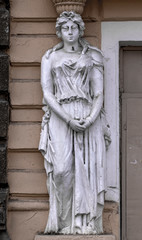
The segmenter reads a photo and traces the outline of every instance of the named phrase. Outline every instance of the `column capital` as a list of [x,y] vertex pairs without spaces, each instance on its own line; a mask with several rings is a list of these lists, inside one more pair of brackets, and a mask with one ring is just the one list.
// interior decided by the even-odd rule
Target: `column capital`
[[62,13],[64,11],[75,11],[75,12],[80,14],[80,16],[83,12],[85,4],[87,0],[52,0],[52,3],[53,1],[55,7],[58,14]]

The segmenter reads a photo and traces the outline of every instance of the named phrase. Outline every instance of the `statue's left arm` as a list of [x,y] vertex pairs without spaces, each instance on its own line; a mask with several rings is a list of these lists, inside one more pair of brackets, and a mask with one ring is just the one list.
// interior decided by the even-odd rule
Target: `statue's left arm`
[[95,122],[95,121],[100,113],[101,109],[103,105],[103,57],[101,53],[96,51],[92,51],[92,57],[94,61],[94,65],[91,74],[91,80],[90,78],[91,84],[91,89],[93,93],[93,100],[92,109],[90,114],[86,119],[86,127],[88,127]]

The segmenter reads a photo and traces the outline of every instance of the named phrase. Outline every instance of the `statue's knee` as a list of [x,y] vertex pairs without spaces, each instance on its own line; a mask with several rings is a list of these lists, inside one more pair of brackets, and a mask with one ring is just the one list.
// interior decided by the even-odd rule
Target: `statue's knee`
[[64,168],[59,167],[59,168],[54,170],[54,175],[55,179],[59,179],[63,178],[64,174],[65,176],[65,172]]

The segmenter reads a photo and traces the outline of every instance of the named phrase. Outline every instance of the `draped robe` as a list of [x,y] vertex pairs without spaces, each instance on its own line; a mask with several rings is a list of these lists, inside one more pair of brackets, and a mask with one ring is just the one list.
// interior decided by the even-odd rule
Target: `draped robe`
[[[45,233],[57,233],[72,234],[79,233],[94,234],[102,232],[102,214],[104,202],[104,192],[106,189],[106,158],[105,135],[110,136],[104,113],[101,111],[93,124],[83,132],[76,132],[54,112],[46,106],[44,107],[45,113],[43,120],[39,149],[43,153],[46,172],[48,176],[47,185],[50,198],[50,209]],[[90,115],[93,105],[93,101],[103,90],[103,64],[92,56],[91,51],[97,51],[89,49],[85,54],[81,53],[77,60],[72,59],[62,60],[51,64],[50,58],[50,54],[48,54],[49,61],[48,68],[50,72],[50,77],[52,77],[54,92],[57,102],[61,105],[65,112],[69,114],[74,119],[84,119]],[[92,71],[94,74],[99,80],[92,79]],[[83,226],[83,221],[87,224]]]

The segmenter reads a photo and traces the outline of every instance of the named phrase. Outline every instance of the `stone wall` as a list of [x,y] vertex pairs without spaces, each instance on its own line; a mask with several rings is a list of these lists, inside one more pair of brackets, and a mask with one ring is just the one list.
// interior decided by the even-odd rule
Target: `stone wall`
[[9,239],[6,228],[6,211],[8,194],[7,173],[7,137],[9,118],[9,94],[8,90],[9,80],[9,58],[7,54],[6,55],[6,51],[9,46],[9,5],[8,1],[3,1],[1,0],[0,3],[0,239],[3,240],[7,240]]
[[[45,51],[54,45],[59,41],[55,35],[55,22],[57,15],[51,0],[11,0],[10,49],[6,52],[9,54],[11,63],[10,70],[10,83],[9,81],[10,90],[11,112],[10,117],[8,149],[8,181],[10,189],[8,208],[8,230],[11,240],[33,240],[37,231],[44,231],[45,226],[48,214],[48,196],[46,186],[46,177],[43,162],[43,158],[38,151],[38,145],[40,133],[40,126],[43,113],[41,109],[42,103],[42,94],[40,84],[40,64],[41,58]],[[101,46],[101,21],[133,20],[141,18],[141,2],[136,0],[134,6],[132,0],[123,0],[119,1],[107,0],[102,1],[96,0],[90,1],[88,0],[83,15],[86,26],[85,37],[90,43],[100,48]],[[119,204],[111,202],[106,202],[104,212],[104,227],[105,233],[114,233],[119,240]],[[1,106],[6,110],[8,105]],[[5,119],[3,124],[6,124]],[[0,55],[6,58],[6,56]]]

